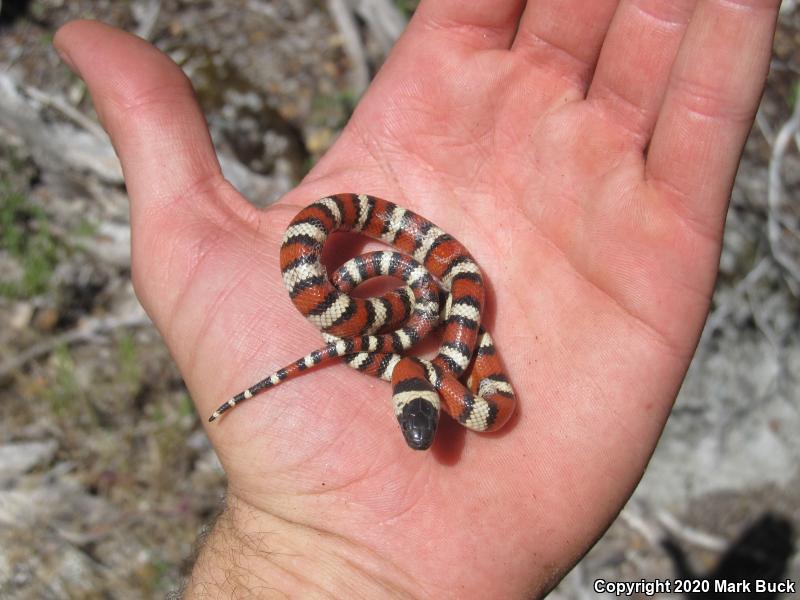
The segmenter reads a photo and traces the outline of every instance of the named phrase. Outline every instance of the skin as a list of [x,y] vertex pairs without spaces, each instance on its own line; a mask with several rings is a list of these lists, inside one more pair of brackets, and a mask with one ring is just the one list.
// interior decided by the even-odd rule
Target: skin
[[[186,590],[186,597],[398,597],[521,598],[541,595],[551,588],[605,530],[638,483],[680,387],[706,317],[717,269],[725,213],[737,164],[765,82],[778,0],[529,0],[424,0],[336,144],[294,191],[265,211],[255,209],[223,178],[189,82],[172,62],[146,42],[96,22],[72,22],[59,30],[54,43],[66,62],[84,79],[122,162],[131,202],[134,283],[138,296],[171,349],[203,418],[229,396],[321,344],[318,333],[294,310],[283,287],[276,259],[285,226],[300,208],[326,194],[348,191],[373,193],[421,213],[468,246],[489,280],[487,324],[520,399],[518,414],[503,431],[488,435],[468,433],[445,418],[431,452],[408,450],[391,413],[389,386],[337,363],[240,405],[206,430],[229,476],[228,505],[205,542]],[[330,249],[332,264],[353,255],[354,244],[346,240]]]

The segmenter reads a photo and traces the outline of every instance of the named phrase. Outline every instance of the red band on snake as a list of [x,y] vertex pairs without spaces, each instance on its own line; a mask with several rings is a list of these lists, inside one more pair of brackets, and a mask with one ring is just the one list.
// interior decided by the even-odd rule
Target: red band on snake
[[[391,381],[395,413],[407,444],[414,449],[428,449],[434,440],[441,408],[462,425],[476,431],[494,431],[505,424],[515,409],[514,394],[489,333],[481,327],[485,296],[482,272],[464,245],[426,219],[389,201],[362,194],[339,194],[320,199],[299,212],[287,228],[279,256],[284,283],[295,306],[321,332],[327,344],[274,373],[222,404],[209,418],[209,422],[259,392],[297,376],[320,364],[340,357],[360,372]],[[323,245],[333,231],[357,232],[396,247],[400,252],[372,252],[347,261],[330,279],[321,261]],[[403,279],[406,285],[374,298],[354,298],[348,293],[363,281],[380,275]],[[442,324],[442,341],[437,356],[431,361],[405,355],[409,349]]]

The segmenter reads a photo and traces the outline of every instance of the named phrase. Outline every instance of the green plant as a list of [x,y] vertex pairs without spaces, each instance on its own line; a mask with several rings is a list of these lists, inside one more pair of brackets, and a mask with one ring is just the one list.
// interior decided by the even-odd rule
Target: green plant
[[419,4],[419,0],[395,0],[395,4],[408,19],[414,12]]
[[334,129],[338,129],[344,126],[350,117],[357,103],[357,98],[355,94],[352,90],[347,89],[335,93],[327,94],[319,94],[315,96],[312,102],[312,109],[311,122],[318,125],[324,125]]
[[194,405],[191,398],[188,394],[184,394],[181,398],[180,402],[178,406],[178,412],[181,417],[191,416],[196,418],[196,413]]
[[793,110],[796,105],[800,96],[800,80],[796,81],[791,87],[789,95],[789,105]]
[[118,338],[116,346],[116,351],[119,368],[119,379],[132,395],[138,393],[141,388],[142,380],[142,370],[137,349],[133,338],[130,334],[125,334]]
[[67,345],[58,345],[53,353],[54,371],[53,378],[46,390],[45,395],[49,402],[53,413],[60,417],[69,415],[76,410],[76,402],[80,400],[83,395],[83,391],[80,386],[75,375],[75,364]]
[[90,220],[86,219],[82,219],[78,225],[73,228],[71,232],[73,236],[78,237],[91,237],[97,234],[99,227],[97,224]]
[[40,294],[46,290],[58,259],[58,244],[49,229],[44,211],[39,207],[33,204],[23,195],[10,190],[7,184],[0,182],[0,250],[4,250],[17,259],[21,263],[23,270],[22,277],[15,281],[0,281],[0,294],[11,297],[25,297]]

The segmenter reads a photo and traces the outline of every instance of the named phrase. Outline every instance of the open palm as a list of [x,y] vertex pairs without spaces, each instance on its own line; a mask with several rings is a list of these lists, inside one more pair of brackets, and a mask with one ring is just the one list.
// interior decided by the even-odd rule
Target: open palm
[[[285,226],[300,208],[326,194],[353,191],[383,196],[432,220],[470,248],[489,282],[487,328],[491,330],[520,402],[517,415],[502,432],[485,436],[466,432],[446,419],[430,453],[407,449],[391,411],[389,385],[334,364],[253,399],[207,429],[228,474],[232,529],[245,549],[205,558],[212,580],[223,589],[238,568],[238,585],[265,590],[330,590],[336,595],[507,597],[542,593],[562,575],[610,523],[640,478],[680,386],[705,318],[716,272],[724,216],[738,158],[761,92],[778,2],[764,0],[582,1],[430,0],[424,2],[336,144],[296,190],[266,211],[255,210],[222,178],[203,121],[184,76],[169,60],[141,40],[93,22],[75,22],[60,30],[55,44],[87,83],[122,161],[131,199],[134,279],[138,295],[164,336],[204,417],[227,397],[321,344],[320,337],[290,303],[280,277],[277,254]],[[353,252],[351,241],[338,239],[329,250],[334,264]],[[261,560],[274,566],[269,576],[243,575]]]

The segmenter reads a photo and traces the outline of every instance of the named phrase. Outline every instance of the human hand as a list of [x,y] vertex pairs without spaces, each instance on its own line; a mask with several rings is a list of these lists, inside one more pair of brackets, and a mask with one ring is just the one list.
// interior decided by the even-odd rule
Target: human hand
[[207,430],[229,477],[229,503],[202,552],[188,590],[219,597],[236,593],[353,596],[529,597],[547,591],[608,526],[636,485],[660,434],[698,340],[713,288],[726,206],[739,156],[757,105],[768,64],[778,0],[618,1],[542,0],[538,2],[426,0],[336,143],[294,192],[264,211],[256,210],[222,178],[203,119],[187,81],[174,64],[145,42],[97,23],[73,22],[59,32],[54,43],[87,83],[101,119],[121,158],[131,201],[133,276],[137,293],[172,351],[203,418],[225,398],[321,344],[318,335],[294,309],[281,282],[277,253],[286,225],[300,208],[326,194],[354,190],[381,196],[425,216],[468,246],[489,283],[487,324],[501,353],[520,402],[517,417],[498,435],[467,434],[445,421],[431,453],[408,450],[390,410],[390,386],[336,364],[253,398]]

